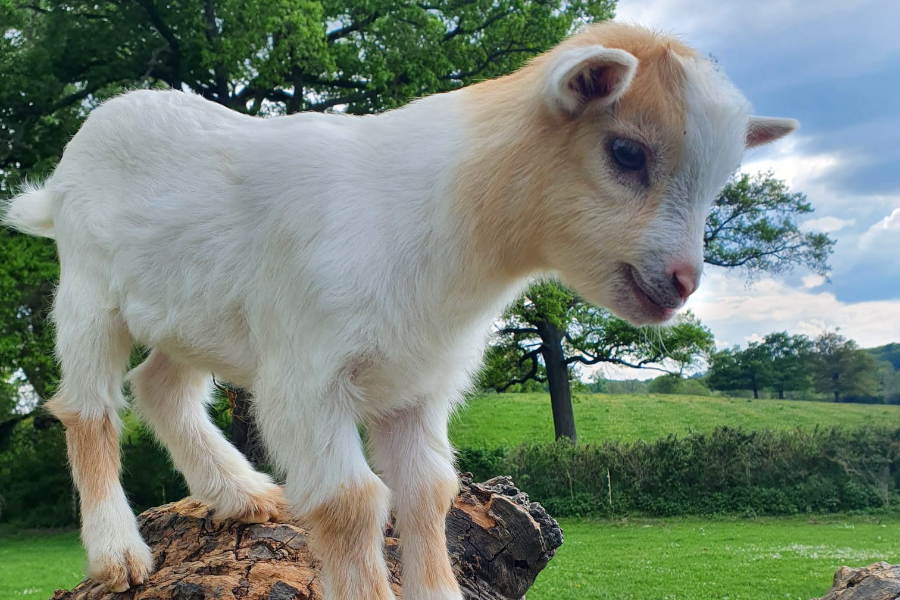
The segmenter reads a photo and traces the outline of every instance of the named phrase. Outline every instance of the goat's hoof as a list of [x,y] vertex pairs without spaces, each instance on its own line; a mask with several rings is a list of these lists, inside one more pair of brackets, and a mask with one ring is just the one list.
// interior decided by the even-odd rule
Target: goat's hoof
[[137,549],[125,549],[120,556],[106,555],[91,563],[90,576],[107,591],[117,593],[126,591],[131,587],[143,584],[153,571],[153,562],[150,550],[145,545]]
[[214,521],[219,522],[230,520],[244,524],[255,524],[264,523],[276,518],[286,508],[286,503],[280,487],[276,485],[268,485],[263,491],[247,495],[242,503],[243,509],[236,513],[219,517],[213,516]]
[[248,524],[261,523],[265,523],[277,517],[279,513],[283,511],[286,505],[281,488],[274,485],[263,494],[252,497],[251,501],[246,512],[234,518],[239,522]]

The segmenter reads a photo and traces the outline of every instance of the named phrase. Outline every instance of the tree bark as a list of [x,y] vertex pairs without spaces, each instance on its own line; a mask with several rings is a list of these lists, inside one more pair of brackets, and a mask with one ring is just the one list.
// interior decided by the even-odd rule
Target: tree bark
[[900,600],[900,565],[890,565],[884,562],[879,562],[863,568],[855,568],[841,567],[835,574],[832,589],[820,600]]
[[547,373],[547,379],[550,396],[556,440],[566,437],[573,442],[577,441],[575,422],[571,400],[571,394],[568,367],[562,344],[565,333],[547,321],[542,321],[537,327],[543,343],[541,352]]
[[[198,501],[186,500],[148,510],[138,517],[142,535],[153,550],[156,570],[147,583],[121,594],[94,594],[91,581],[86,580],[71,591],[58,590],[52,600],[202,600],[215,598],[225,600],[323,600],[319,563],[307,548],[307,531],[289,515],[279,515],[277,521],[255,525],[243,525],[230,522],[216,523],[208,507]],[[529,503],[527,496],[514,487],[509,477],[498,477],[482,484],[473,483],[470,474],[460,476],[461,491],[454,501],[446,521],[448,548],[456,575],[467,600],[522,600],[538,574],[547,564],[563,541],[562,530],[538,503]],[[400,543],[389,524],[386,531],[385,555],[391,572],[391,585],[397,595],[402,592],[400,568]]]
[[264,469],[267,462],[267,456],[259,434],[251,407],[252,396],[246,389],[236,387],[231,390],[234,394],[233,403],[231,429],[231,442],[257,469]]

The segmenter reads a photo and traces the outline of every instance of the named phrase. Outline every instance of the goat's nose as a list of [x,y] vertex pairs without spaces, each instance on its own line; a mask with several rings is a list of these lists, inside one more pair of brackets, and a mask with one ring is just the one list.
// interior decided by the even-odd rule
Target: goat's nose
[[669,272],[672,278],[673,285],[681,298],[685,300],[696,291],[699,284],[700,275],[699,271],[690,265],[681,264],[670,267]]

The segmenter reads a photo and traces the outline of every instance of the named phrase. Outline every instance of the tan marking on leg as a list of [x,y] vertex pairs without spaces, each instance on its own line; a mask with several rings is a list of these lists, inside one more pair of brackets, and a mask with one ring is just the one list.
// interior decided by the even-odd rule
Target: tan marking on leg
[[66,432],[67,451],[74,481],[79,492],[83,512],[93,510],[97,504],[107,498],[118,484],[120,465],[118,433],[109,415],[97,418],[84,418],[77,413],[65,408],[61,398],[56,398],[47,403],[47,409],[64,424]]
[[411,503],[400,519],[399,528],[400,539],[404,550],[404,567],[414,568],[419,572],[414,575],[427,590],[458,590],[458,585],[450,564],[446,540],[446,516],[451,506],[452,500],[459,492],[458,480],[454,478],[422,491],[415,501]]
[[326,597],[330,600],[396,600],[389,586],[388,575],[383,553],[385,520],[383,491],[378,482],[368,482],[361,485],[345,487],[338,496],[311,512],[307,517],[310,526],[309,541],[311,549],[322,560],[324,580],[326,584]]
[[[64,424],[66,432],[67,451],[73,479],[78,489],[82,515],[89,514],[97,508],[100,503],[112,496],[119,485],[120,457],[119,435],[110,415],[94,418],[85,418],[76,412],[65,407],[63,399],[58,397],[47,403],[47,409]],[[125,592],[130,586],[143,584],[152,571],[152,564],[147,564],[142,556],[126,549],[123,556],[104,556],[99,562],[90,565],[88,575],[110,592]]]

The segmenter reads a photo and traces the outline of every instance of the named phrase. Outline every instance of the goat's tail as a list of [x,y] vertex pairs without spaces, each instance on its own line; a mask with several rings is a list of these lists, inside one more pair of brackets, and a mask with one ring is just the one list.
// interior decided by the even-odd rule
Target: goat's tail
[[53,212],[54,197],[52,193],[45,188],[30,185],[26,185],[21,194],[10,200],[4,208],[2,216],[3,223],[22,232],[37,236],[51,238],[55,237]]

